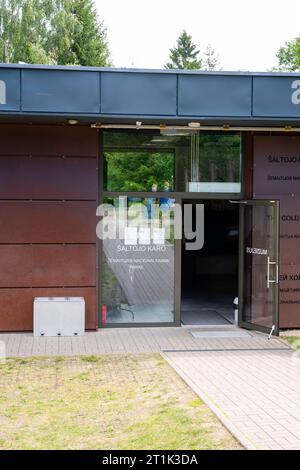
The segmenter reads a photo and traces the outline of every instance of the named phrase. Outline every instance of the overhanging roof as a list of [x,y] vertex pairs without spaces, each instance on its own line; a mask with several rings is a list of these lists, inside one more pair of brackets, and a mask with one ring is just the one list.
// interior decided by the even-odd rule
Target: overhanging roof
[[0,121],[63,121],[73,118],[86,122],[116,122],[131,123],[137,120],[149,123],[185,124],[190,121],[198,121],[203,124],[266,125],[272,126],[289,125],[300,126],[300,74],[292,73],[212,72],[197,71],[120,69],[89,67],[46,66],[11,64],[0,64]]

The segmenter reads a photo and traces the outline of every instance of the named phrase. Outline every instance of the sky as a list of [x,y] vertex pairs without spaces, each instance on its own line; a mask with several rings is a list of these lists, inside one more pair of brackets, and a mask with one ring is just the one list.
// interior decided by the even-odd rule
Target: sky
[[220,68],[225,71],[237,70],[250,71],[266,71],[277,65],[276,54],[279,47],[300,34],[300,1],[288,0],[284,2],[277,0],[133,0],[94,0],[100,17],[106,27],[112,61],[115,67],[153,68],[164,68],[164,64],[168,61],[169,49],[175,45],[178,36],[184,28],[192,37],[195,44],[203,51],[209,43],[218,52],[220,59]]

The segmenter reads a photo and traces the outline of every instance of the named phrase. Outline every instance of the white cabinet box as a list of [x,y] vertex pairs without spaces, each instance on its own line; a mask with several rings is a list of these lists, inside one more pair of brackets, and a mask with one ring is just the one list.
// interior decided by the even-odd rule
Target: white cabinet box
[[85,327],[85,302],[83,297],[37,297],[34,300],[33,317],[34,315],[34,336],[79,336],[84,335]]

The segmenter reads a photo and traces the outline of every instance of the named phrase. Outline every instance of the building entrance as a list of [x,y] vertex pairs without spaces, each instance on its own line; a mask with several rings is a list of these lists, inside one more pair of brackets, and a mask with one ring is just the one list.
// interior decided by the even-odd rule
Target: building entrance
[[238,270],[239,232],[239,209],[238,204],[232,204],[227,200],[190,200],[185,202],[193,205],[193,211],[196,211],[196,204],[204,204],[204,244],[199,250],[187,250],[187,240],[183,236],[182,247],[182,272],[181,295],[181,321],[183,325],[229,325],[234,323],[234,312],[233,301],[238,295]]

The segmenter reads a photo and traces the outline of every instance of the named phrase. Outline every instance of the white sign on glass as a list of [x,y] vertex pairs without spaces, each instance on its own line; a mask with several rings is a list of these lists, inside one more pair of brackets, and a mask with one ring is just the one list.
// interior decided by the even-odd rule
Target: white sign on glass
[[124,244],[127,245],[137,245],[138,238],[137,227],[125,227],[124,234]]
[[156,244],[163,245],[165,242],[165,229],[163,228],[154,228],[153,231],[153,243]]
[[140,227],[139,230],[139,244],[149,245],[151,242],[151,232],[150,228],[144,227]]

